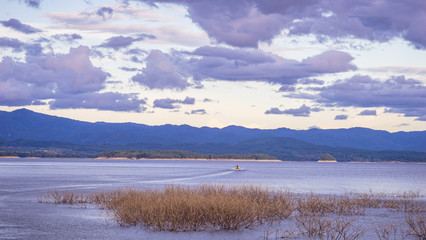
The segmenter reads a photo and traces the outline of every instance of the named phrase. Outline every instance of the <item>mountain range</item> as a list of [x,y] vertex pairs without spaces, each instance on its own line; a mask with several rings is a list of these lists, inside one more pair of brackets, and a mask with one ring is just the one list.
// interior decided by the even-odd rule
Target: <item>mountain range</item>
[[253,129],[237,126],[229,126],[224,128],[196,127],[185,125],[169,125],[153,126],[131,123],[109,123],[101,122],[91,123],[37,113],[26,109],[21,109],[10,112],[0,111],[0,146],[29,147],[56,147],[74,149],[85,149],[92,153],[97,153],[102,151],[131,149],[150,150],[175,149],[205,153],[263,153],[282,159],[300,158],[300,160],[312,160],[322,153],[334,153],[339,159],[346,159],[352,155],[352,159],[369,159],[374,158],[391,160],[392,156],[414,156],[415,160],[426,161],[426,131],[404,132],[390,132],[365,128],[292,130],[287,128],[269,129]]

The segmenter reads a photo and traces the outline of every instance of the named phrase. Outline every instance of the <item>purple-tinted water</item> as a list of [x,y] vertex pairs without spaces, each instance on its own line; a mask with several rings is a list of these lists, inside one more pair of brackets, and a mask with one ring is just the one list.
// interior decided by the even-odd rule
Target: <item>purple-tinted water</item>
[[[37,202],[37,197],[48,191],[57,190],[70,190],[80,192],[88,192],[129,187],[139,188],[152,187],[161,187],[168,184],[195,185],[206,183],[239,185],[243,184],[258,185],[270,188],[287,188],[295,192],[303,193],[312,192],[323,194],[342,194],[348,191],[366,192],[370,191],[394,193],[408,191],[418,191],[426,195],[426,164],[346,163],[248,162],[178,161],[155,160],[151,161],[82,159],[14,159],[2,158],[0,162],[0,239],[262,239],[265,231],[263,227],[233,231],[185,232],[155,232],[137,227],[121,227],[113,221],[108,214],[92,205],[65,205],[41,204]],[[245,171],[233,171],[232,169],[238,163]],[[397,213],[396,217],[404,218]],[[379,211],[378,216],[384,216]]]

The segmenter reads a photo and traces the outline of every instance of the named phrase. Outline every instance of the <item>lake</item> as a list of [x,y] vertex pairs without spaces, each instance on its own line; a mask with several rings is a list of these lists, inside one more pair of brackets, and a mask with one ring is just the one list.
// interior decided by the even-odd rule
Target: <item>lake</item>
[[[121,227],[113,221],[107,213],[93,205],[66,205],[42,204],[37,202],[37,196],[41,196],[48,191],[56,190],[65,191],[88,192],[130,187],[135,188],[156,188],[171,184],[176,184],[189,186],[203,184],[257,185],[274,189],[288,189],[296,193],[343,194],[349,191],[364,192],[368,191],[394,193],[408,191],[417,191],[424,195],[426,194],[426,164],[398,163],[327,163],[305,162],[254,162],[139,160],[67,159],[26,159],[0,158],[0,239],[262,239],[262,227],[235,231],[181,232],[155,232],[139,227]],[[232,171],[233,167],[238,164],[244,171]]]

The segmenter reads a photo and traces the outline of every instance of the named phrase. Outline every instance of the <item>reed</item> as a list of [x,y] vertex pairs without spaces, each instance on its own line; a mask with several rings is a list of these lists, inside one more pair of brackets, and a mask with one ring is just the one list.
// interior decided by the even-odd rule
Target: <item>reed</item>
[[408,233],[413,236],[417,239],[422,240],[426,239],[426,216],[425,212],[421,212],[417,213],[409,213],[407,214],[405,219],[409,227]]
[[356,240],[361,238],[365,233],[366,229],[355,225],[356,218],[350,217],[345,217],[341,216],[335,217],[326,217],[315,215],[306,216],[300,215],[295,218],[296,226],[300,234],[301,234],[310,238],[326,239],[341,240]]
[[204,185],[192,188],[172,185],[160,190],[156,189],[135,190],[131,189],[114,191],[109,194],[106,202],[101,205],[112,211],[115,220],[122,225],[140,225],[149,227],[154,230],[185,231],[198,231],[208,229],[237,229],[250,227],[255,225],[279,220],[289,217],[293,211],[292,197],[286,192],[272,192],[256,187],[229,187],[213,185]]
[[[156,231],[195,231],[224,229],[229,230],[245,228],[256,226],[271,226],[284,219],[289,219],[294,225],[292,229],[288,229],[284,232],[265,229],[264,239],[270,237],[274,232],[277,237],[281,233],[281,238],[303,235],[309,237],[324,239],[359,239],[366,230],[354,224],[357,217],[364,215],[367,208],[387,208],[398,211],[405,211],[409,234],[419,239],[424,239],[426,234],[425,219],[425,205],[424,201],[417,199],[421,195],[414,193],[395,194],[353,193],[340,196],[334,195],[323,196],[311,193],[306,195],[296,194],[283,190],[274,191],[264,188],[249,186],[203,185],[188,187],[176,185],[170,185],[160,189],[120,189],[112,191],[99,192],[85,195],[71,192],[52,191],[37,200],[42,203],[72,204],[77,203],[93,203],[110,212],[114,220],[121,225],[133,226],[137,225],[146,227]],[[390,239],[396,235],[401,236],[407,230],[397,229],[393,226],[380,226],[373,229],[381,239]]]
[[377,226],[373,227],[373,229],[377,236],[379,240],[405,240],[408,236],[405,230],[399,225],[393,223],[385,224],[382,223]]
[[358,200],[345,195],[343,196],[330,195],[328,196],[322,196],[311,193],[311,194],[304,196],[299,197],[296,202],[297,204],[296,209],[300,215],[315,215],[324,216],[328,214],[347,215],[361,215],[365,214],[365,208],[364,204],[360,204]]
[[55,190],[51,192],[47,192],[44,196],[40,197],[38,197],[38,202],[43,203],[67,204],[88,203],[90,202],[89,198],[82,194],[71,192],[59,191]]

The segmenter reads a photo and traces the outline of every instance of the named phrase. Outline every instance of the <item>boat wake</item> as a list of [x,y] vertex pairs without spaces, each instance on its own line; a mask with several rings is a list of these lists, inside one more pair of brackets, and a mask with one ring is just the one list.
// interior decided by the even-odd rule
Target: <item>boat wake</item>
[[139,181],[136,183],[166,183],[171,182],[169,183],[176,182],[185,181],[198,179],[215,177],[220,176],[231,174],[235,171],[231,169],[232,170],[223,170],[219,172],[209,173],[211,174],[205,174],[193,176],[184,177],[172,178],[156,180],[153,180]]

